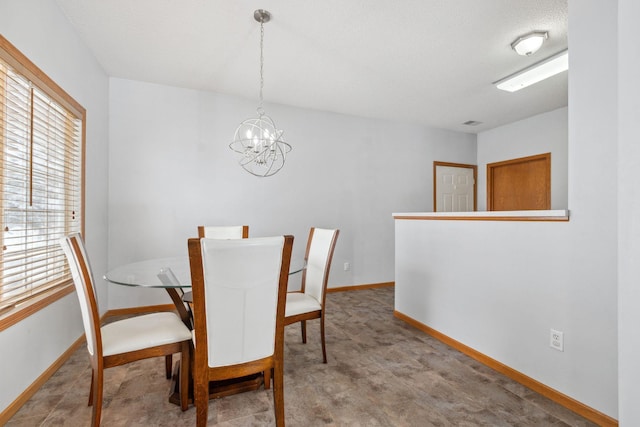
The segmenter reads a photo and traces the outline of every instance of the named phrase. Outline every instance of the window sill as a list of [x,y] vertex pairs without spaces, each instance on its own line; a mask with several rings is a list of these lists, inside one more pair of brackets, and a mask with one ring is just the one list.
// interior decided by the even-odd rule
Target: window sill
[[75,290],[73,283],[69,283],[43,293],[36,297],[22,303],[15,307],[7,309],[7,310],[0,313],[0,332],[16,324],[35,313],[56,301],[69,294]]

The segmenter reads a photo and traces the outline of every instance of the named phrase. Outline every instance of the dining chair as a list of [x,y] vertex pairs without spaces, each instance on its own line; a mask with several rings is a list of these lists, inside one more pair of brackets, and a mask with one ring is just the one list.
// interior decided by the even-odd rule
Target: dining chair
[[284,313],[293,236],[279,236],[258,238],[225,240],[204,238],[188,240],[193,296],[194,328],[194,343],[195,351],[193,368],[194,386],[194,400],[196,408],[196,426],[205,426],[207,422],[210,382],[239,378],[254,374],[264,373],[265,390],[270,386],[273,371],[273,395],[276,426],[284,426],[283,362],[284,340]]
[[337,229],[310,228],[305,255],[305,266],[301,282],[301,290],[287,293],[285,316],[285,325],[289,325],[297,322],[301,322],[302,342],[307,343],[306,328],[306,321],[319,318],[320,322],[321,343],[323,356],[323,363],[327,363],[325,339],[325,309],[326,291],[333,254],[339,233]]
[[204,237],[208,238],[223,239],[231,239],[248,238],[249,230],[249,225],[243,225],[241,226],[198,226],[198,237],[202,238]]
[[[249,226],[247,225],[240,226],[198,226],[198,235],[201,239],[203,237],[219,239],[233,239],[248,238]],[[165,359],[165,370],[166,378],[169,379],[172,377],[173,365],[173,360],[172,355],[167,355]],[[189,320],[192,324],[193,318],[192,311],[189,303],[185,304],[189,316]],[[180,298],[184,297],[185,292],[182,288],[176,287],[176,292]],[[170,281],[177,280],[175,276],[167,275],[165,280]],[[179,304],[175,300],[174,303]]]
[[[192,337],[191,332],[176,314],[167,312],[147,314],[116,321],[100,326],[100,320],[93,277],[83,240],[78,232],[61,238],[60,243],[66,256],[79,301],[92,369],[91,385],[88,404],[93,406],[91,426],[100,426],[103,395],[104,369],[113,367],[144,359],[177,353],[181,354],[181,372],[189,372],[190,362],[190,345]],[[179,387],[181,408],[184,412],[188,407],[188,375],[181,375]]]

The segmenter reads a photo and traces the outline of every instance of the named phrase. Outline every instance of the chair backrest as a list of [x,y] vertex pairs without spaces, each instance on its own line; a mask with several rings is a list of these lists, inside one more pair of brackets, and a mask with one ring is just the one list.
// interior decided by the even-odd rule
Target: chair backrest
[[88,349],[91,356],[102,355],[100,330],[99,326],[100,324],[94,283],[84,243],[79,233],[74,233],[60,239],[60,243],[66,256],[79,300]]
[[283,340],[284,312],[293,237],[289,236],[226,240],[204,238],[200,239],[189,239],[189,249],[191,268],[194,311],[196,359],[205,351],[209,368],[238,364],[273,356],[277,339]]
[[334,229],[311,228],[310,230],[305,257],[305,268],[302,279],[302,289],[304,293],[315,298],[324,307],[324,298],[329,276],[331,263],[339,231]]
[[198,237],[202,238],[223,239],[235,239],[248,238],[249,229],[248,225],[241,225],[239,226],[198,226]]

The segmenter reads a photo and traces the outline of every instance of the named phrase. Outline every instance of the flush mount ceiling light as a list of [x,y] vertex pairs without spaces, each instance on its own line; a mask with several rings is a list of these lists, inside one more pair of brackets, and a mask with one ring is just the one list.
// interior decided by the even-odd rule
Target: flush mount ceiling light
[[241,154],[239,164],[248,172],[256,176],[263,177],[274,175],[284,166],[286,155],[291,150],[291,146],[282,138],[283,130],[277,129],[272,119],[265,114],[263,107],[263,88],[264,84],[263,71],[264,59],[263,55],[264,23],[270,22],[271,14],[265,10],[259,9],[254,12],[254,19],[260,23],[260,81],[259,104],[257,108],[257,117],[251,118],[242,122],[235,131],[234,140],[229,146],[233,151]]
[[498,89],[514,92],[553,76],[564,71],[568,70],[568,50],[564,50],[525,69],[494,83]]
[[523,56],[528,56],[534,53],[539,50],[543,43],[548,37],[548,32],[540,32],[536,31],[527,34],[520,37],[511,44],[511,46],[516,53]]

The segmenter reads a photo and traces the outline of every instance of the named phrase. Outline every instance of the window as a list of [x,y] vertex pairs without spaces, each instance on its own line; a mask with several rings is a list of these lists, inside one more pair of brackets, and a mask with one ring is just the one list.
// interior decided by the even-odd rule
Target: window
[[71,275],[58,240],[70,232],[83,230],[83,174],[85,110],[5,39],[0,35],[0,217],[1,222],[0,239],[0,314],[11,312],[10,316],[34,304],[41,307],[71,291]]

